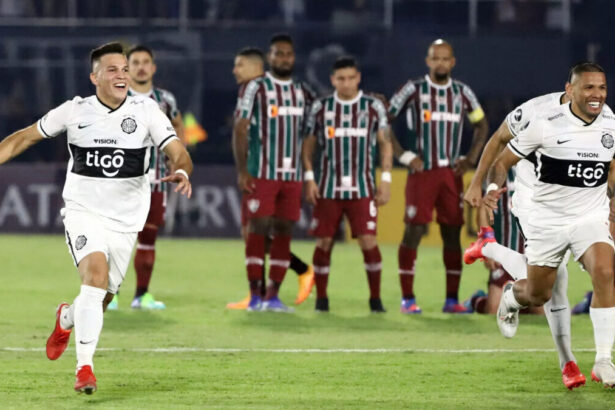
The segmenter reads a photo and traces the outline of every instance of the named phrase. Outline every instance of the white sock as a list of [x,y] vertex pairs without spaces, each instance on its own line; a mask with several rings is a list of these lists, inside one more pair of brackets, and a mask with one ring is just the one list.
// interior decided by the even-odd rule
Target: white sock
[[571,314],[567,297],[568,277],[567,269],[565,264],[566,260],[558,267],[556,280],[553,287],[551,299],[544,304],[544,310],[558,354],[560,363],[560,368],[562,371],[566,363],[572,361],[577,362],[571,350]]
[[74,315],[75,341],[77,357],[77,368],[87,365],[93,366],[93,357],[102,327],[103,323],[103,312],[102,303],[107,292],[103,289],[85,285],[81,285],[81,289],[80,293],[74,302]]
[[526,307],[522,305],[516,300],[514,294],[512,286],[509,290],[505,290],[502,297],[503,297],[506,308],[507,307],[508,311],[512,312],[520,310],[520,309]]
[[482,254],[486,257],[492,259],[501,264],[504,269],[517,280],[523,279],[527,279],[527,260],[525,256],[521,254],[495,242],[489,242],[482,249]]
[[594,335],[596,350],[596,362],[602,359],[611,360],[611,353],[615,339],[615,307],[605,308],[594,308],[590,307],[590,316],[594,329]]
[[60,315],[60,325],[63,329],[68,330],[73,328],[74,326],[74,316],[75,304],[74,302],[67,308],[63,309],[62,313]]

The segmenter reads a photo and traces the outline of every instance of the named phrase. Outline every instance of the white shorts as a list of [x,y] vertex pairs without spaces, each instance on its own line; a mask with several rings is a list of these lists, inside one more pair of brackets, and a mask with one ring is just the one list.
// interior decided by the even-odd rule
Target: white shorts
[[101,252],[105,254],[109,268],[108,292],[116,294],[124,278],[131,259],[132,253],[138,233],[128,233],[109,230],[96,215],[86,212],[62,209],[62,213],[65,230],[66,242],[75,266],[79,264],[82,259],[93,252]]
[[525,253],[528,260],[528,265],[545,266],[556,268],[563,260],[569,248],[575,260],[579,260],[591,245],[603,242],[615,248],[609,232],[609,226],[607,220],[603,217],[590,216],[568,223],[562,222],[561,226],[557,227],[550,226],[540,227],[540,217],[536,216],[530,218],[526,224],[527,228],[523,227],[526,238],[526,246]]

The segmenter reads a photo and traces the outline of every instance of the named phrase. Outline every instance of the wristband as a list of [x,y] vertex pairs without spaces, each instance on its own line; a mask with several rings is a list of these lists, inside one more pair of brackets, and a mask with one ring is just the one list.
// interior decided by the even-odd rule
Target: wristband
[[499,186],[498,185],[494,183],[491,183],[487,186],[486,193],[487,194],[492,191],[498,190],[499,188]]
[[304,172],[304,181],[314,181],[314,173],[312,170],[308,170]]
[[381,181],[384,182],[391,183],[392,181],[392,177],[391,172],[387,171],[385,171],[381,173]]
[[407,167],[417,156],[414,152],[410,151],[405,151],[398,159],[399,162]]
[[184,175],[189,181],[189,176],[185,170],[181,169],[178,169],[174,171],[174,173],[178,173]]

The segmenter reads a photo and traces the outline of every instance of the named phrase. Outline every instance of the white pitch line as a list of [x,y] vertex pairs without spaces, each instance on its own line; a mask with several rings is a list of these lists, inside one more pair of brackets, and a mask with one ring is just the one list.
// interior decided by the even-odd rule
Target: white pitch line
[[[107,348],[101,347],[96,351],[117,352],[163,353],[188,353],[192,352],[213,353],[302,353],[329,354],[339,353],[352,354],[369,354],[414,353],[445,354],[466,354],[470,353],[477,354],[504,353],[548,353],[555,352],[555,349],[530,348],[522,349],[434,349],[410,348],[406,349],[386,348],[362,349],[345,349],[341,348],[327,349],[295,349],[249,348],[209,348],[187,347],[151,348]],[[2,347],[0,351],[13,352],[44,352],[45,348]],[[574,352],[595,352],[594,348],[576,348]]]

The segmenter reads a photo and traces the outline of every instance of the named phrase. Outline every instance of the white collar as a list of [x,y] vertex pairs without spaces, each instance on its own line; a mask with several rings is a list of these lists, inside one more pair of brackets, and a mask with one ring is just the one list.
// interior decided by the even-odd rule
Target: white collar
[[266,73],[266,76],[274,82],[281,85],[288,85],[292,84],[293,80],[292,79],[286,80],[282,80],[275,78],[268,70]]
[[363,93],[361,89],[353,99],[349,100],[343,100],[339,98],[337,91],[334,92],[334,97],[335,101],[341,104],[346,104],[350,105],[356,103],[363,95]]
[[425,78],[431,86],[437,89],[445,89],[451,86],[452,82],[452,78],[450,76],[446,84],[443,85],[439,84],[433,82],[428,74],[427,75],[426,73]]

